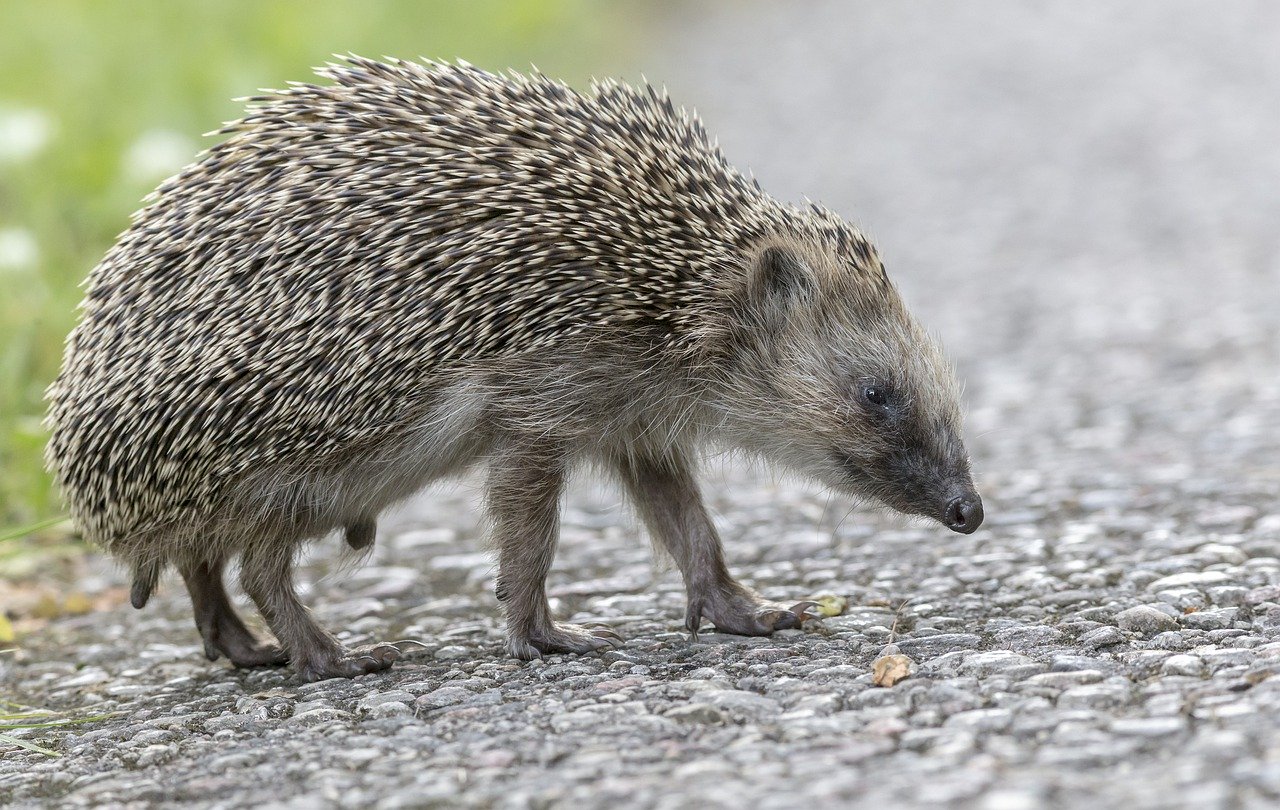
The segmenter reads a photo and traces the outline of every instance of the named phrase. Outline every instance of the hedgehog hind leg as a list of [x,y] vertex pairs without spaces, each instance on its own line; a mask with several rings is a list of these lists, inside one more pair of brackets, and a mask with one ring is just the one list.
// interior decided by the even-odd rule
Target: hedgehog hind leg
[[206,656],[212,661],[224,655],[237,667],[278,666],[286,664],[289,660],[279,646],[261,641],[244,624],[231,603],[223,582],[223,562],[211,564],[203,562],[179,566],[192,601],[196,624],[203,641]]
[[282,645],[293,667],[304,680],[313,681],[338,677],[350,678],[387,669],[400,655],[399,649],[391,644],[375,644],[348,650],[316,623],[298,597],[293,582],[294,554],[297,545],[282,546],[271,543],[258,543],[249,546],[243,554],[240,567],[243,586]]

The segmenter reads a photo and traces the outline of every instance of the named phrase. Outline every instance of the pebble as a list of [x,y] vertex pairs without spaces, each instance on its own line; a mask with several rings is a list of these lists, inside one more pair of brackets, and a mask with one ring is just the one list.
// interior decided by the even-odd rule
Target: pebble
[[1216,585],[1220,585],[1232,582],[1232,578],[1229,574],[1219,571],[1205,571],[1203,572],[1189,572],[1176,574],[1158,579],[1148,585],[1148,590],[1159,591],[1189,586],[1200,588]]
[[1081,639],[1081,644],[1087,648],[1097,649],[1123,643],[1127,640],[1124,635],[1115,627],[1100,627],[1085,634]]
[[715,706],[703,703],[696,703],[673,707],[664,714],[667,718],[686,723],[706,725],[715,725],[725,722],[725,713]]
[[1182,620],[1183,624],[1189,628],[1203,630],[1216,630],[1230,627],[1238,614],[1238,607],[1198,611],[1186,614]]
[[1113,721],[1109,727],[1114,734],[1164,740],[1184,732],[1187,727],[1186,719],[1179,717],[1153,717],[1151,718],[1122,718]]
[[331,708],[317,708],[292,715],[288,722],[295,725],[325,725],[350,718],[351,714],[347,712]]
[[1161,632],[1178,630],[1179,626],[1177,619],[1153,607],[1146,605],[1138,605],[1116,614],[1115,619],[1117,625],[1121,629],[1146,635],[1153,635]]
[[977,648],[981,643],[981,638],[975,634],[963,633],[946,633],[918,638],[909,638],[901,639],[896,643],[901,653],[918,661],[938,656],[949,652]]
[[428,710],[451,705],[469,700],[475,696],[471,692],[463,688],[455,686],[444,686],[416,698],[414,702],[415,708]]
[[1161,664],[1161,674],[1197,677],[1201,676],[1206,670],[1206,665],[1202,659],[1194,655],[1172,655]]

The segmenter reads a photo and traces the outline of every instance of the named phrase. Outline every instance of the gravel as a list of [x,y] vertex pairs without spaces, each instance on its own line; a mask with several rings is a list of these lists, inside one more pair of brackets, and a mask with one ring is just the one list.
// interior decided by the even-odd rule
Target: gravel
[[[301,685],[282,670],[237,672],[203,660],[179,584],[170,580],[145,612],[115,609],[57,623],[0,664],[6,696],[55,709],[111,714],[97,723],[17,733],[63,754],[57,759],[7,748],[0,762],[0,803],[20,807],[190,803],[209,806],[735,807],[876,806],[907,808],[1250,808],[1280,801],[1280,540],[1280,138],[1280,50],[1274,49],[1277,7],[1261,3],[832,3],[699,5],[686,8],[649,73],[699,109],[734,161],[751,165],[765,187],[797,200],[802,192],[853,215],[877,238],[893,275],[922,319],[943,336],[967,382],[970,443],[990,522],[970,537],[858,507],[806,483],[723,464],[706,484],[738,575],[776,599],[847,596],[846,614],[762,640],[682,632],[679,576],[654,564],[617,493],[584,477],[569,495],[561,552],[549,580],[555,609],[570,620],[601,620],[628,640],[619,650],[523,663],[506,658],[472,483],[431,494],[386,520],[366,566],[344,564],[336,537],[318,546],[305,567],[308,602],[349,643],[412,637],[424,642],[385,675]],[[890,644],[913,662],[913,674],[888,689],[873,685],[871,665]],[[120,574],[96,559],[96,577],[119,582]]]

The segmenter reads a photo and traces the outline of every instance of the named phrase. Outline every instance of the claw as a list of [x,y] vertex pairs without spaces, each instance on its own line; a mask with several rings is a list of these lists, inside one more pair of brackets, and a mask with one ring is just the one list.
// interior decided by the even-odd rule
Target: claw
[[757,614],[757,620],[764,626],[774,630],[798,629],[803,620],[803,616],[788,610],[768,610]]
[[429,645],[414,639],[404,639],[400,640],[385,642],[384,643],[395,648],[401,653],[405,652],[400,645],[406,645],[415,646],[421,649],[430,649]]
[[620,643],[624,642],[623,637],[611,628],[606,626],[592,626],[591,631],[592,635],[604,639],[608,639],[616,641]]
[[305,663],[298,669],[304,680],[314,681],[337,677],[349,678],[386,670],[399,658],[399,649],[384,643],[351,650],[336,649],[337,655],[327,660],[323,658]]
[[556,623],[552,623],[525,634],[511,634],[508,639],[508,649],[513,656],[527,660],[540,658],[549,653],[587,654],[623,645],[624,639],[608,626],[586,626]]
[[688,615],[686,621],[686,627],[690,632],[692,641],[697,642],[699,638],[699,630],[702,619],[702,605],[700,601],[690,603],[688,610]]
[[793,613],[799,618],[801,622],[809,618],[821,618],[821,614],[818,603],[809,600],[805,600],[797,603],[788,610]]
[[698,641],[701,622],[705,615],[719,632],[750,636],[766,636],[780,630],[801,629],[807,620],[822,618],[822,603],[811,600],[802,600],[789,606],[765,599],[749,589],[734,582],[714,588],[694,588],[689,597],[686,625],[694,642]]

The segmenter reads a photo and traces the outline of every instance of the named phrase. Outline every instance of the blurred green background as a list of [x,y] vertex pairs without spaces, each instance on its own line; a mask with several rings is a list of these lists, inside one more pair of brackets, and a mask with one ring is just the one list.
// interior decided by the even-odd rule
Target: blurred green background
[[122,2],[0,0],[0,536],[59,513],[59,502],[42,467],[44,389],[57,373],[64,337],[74,324],[81,282],[123,228],[145,194],[214,141],[200,136],[239,114],[240,105],[231,99],[311,77],[311,69],[337,53],[462,59],[493,70],[531,65],[580,86],[589,77],[625,70],[650,8],[579,0],[536,0],[501,2],[373,2],[210,0]]

